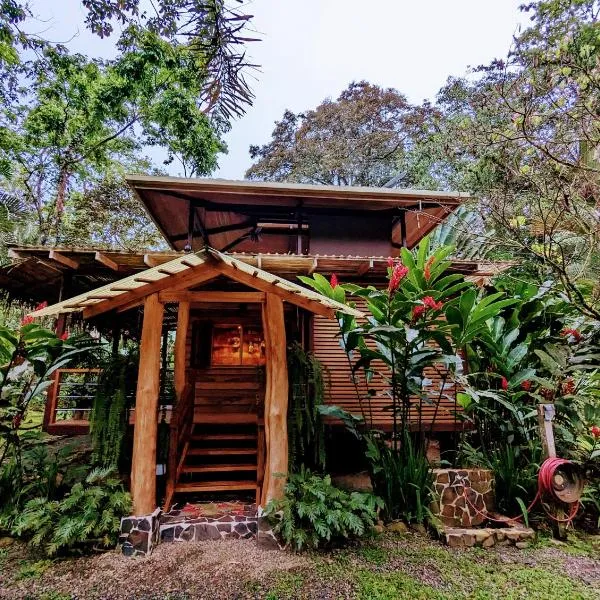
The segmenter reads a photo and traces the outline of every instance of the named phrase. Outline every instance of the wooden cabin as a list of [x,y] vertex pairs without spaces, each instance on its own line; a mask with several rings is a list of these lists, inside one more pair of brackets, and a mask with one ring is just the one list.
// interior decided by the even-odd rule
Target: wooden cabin
[[[276,475],[287,471],[287,418],[288,384],[285,346],[292,339],[313,352],[328,370],[328,401],[356,413],[357,403],[344,353],[338,345],[336,311],[346,311],[362,319],[360,308],[352,310],[299,285],[298,275],[336,273],[338,280],[385,286],[388,256],[397,256],[401,247],[411,248],[467,198],[461,193],[133,176],[127,180],[172,250],[161,252],[119,252],[81,248],[11,247],[12,266],[0,270],[0,284],[12,296],[28,301],[57,302],[32,314],[56,318],[59,332],[68,327],[68,319],[85,319],[117,340],[124,331],[139,331],[140,355],[138,383],[131,423],[134,431],[131,487],[136,515],[150,513],[156,506],[157,424],[161,416],[169,421],[170,437],[165,506],[169,506],[176,495],[192,492],[252,492],[260,505],[281,494],[285,479]],[[68,377],[94,377],[94,372],[66,369],[58,373],[48,395],[44,425],[48,432],[66,434],[86,432],[91,398],[79,405],[62,407]],[[425,411],[414,418],[429,420],[433,431],[452,431],[457,428],[454,400],[445,398],[433,415]],[[454,261],[453,270],[477,281],[497,273],[498,265],[473,261]],[[162,381],[168,368],[166,331],[175,330],[173,377],[175,401],[161,398]],[[382,399],[374,419],[382,429],[390,426],[391,418]]]

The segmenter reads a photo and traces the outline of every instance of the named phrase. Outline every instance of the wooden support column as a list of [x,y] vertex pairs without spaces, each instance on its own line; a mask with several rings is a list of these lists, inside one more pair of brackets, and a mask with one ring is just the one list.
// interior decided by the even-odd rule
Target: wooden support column
[[157,421],[160,372],[162,328],[164,308],[159,301],[158,294],[152,294],[145,299],[136,398],[131,483],[131,492],[133,500],[133,511],[135,515],[143,515],[151,513],[156,507],[156,465]]
[[266,367],[265,412],[264,410],[266,451],[265,469],[261,499],[261,505],[265,506],[269,500],[283,497],[288,467],[288,434],[287,429],[288,383],[285,328],[283,302],[279,296],[267,292],[262,314],[265,343]]
[[186,341],[189,324],[190,303],[186,301],[180,302],[179,301],[176,333],[174,351],[174,384],[177,402],[179,402],[186,383]]

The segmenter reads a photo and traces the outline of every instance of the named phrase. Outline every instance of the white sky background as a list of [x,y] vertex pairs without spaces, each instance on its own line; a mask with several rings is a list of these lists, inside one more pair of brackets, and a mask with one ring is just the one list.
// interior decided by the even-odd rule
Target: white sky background
[[[335,98],[352,81],[365,80],[386,87],[394,87],[406,95],[411,102],[418,103],[426,98],[433,99],[450,75],[463,76],[469,67],[489,62],[492,58],[505,56],[518,27],[526,25],[528,17],[517,10],[524,0],[253,0],[245,3],[243,11],[254,15],[252,26],[262,41],[249,44],[248,54],[261,68],[249,77],[256,97],[254,104],[243,118],[234,122],[231,132],[226,136],[229,153],[220,157],[216,177],[241,179],[251,162],[248,153],[248,145],[268,143],[274,124],[287,108],[297,112],[316,107],[325,97]],[[41,19],[36,28],[47,39],[66,44],[72,51],[109,59],[114,53],[113,38],[103,40],[90,34],[84,27],[85,12],[79,0],[31,0],[33,11]],[[179,167],[175,162],[166,169],[173,175],[180,175]],[[163,162],[161,153],[148,152],[157,163]]]

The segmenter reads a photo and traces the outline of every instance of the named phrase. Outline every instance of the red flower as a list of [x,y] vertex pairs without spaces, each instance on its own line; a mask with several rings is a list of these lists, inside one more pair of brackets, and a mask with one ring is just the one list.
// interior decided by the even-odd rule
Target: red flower
[[507,377],[502,376],[501,379],[501,387],[504,391],[508,390],[508,385],[509,387],[508,380],[505,378]]
[[46,301],[44,301],[40,303],[35,307],[34,311],[42,310],[48,306],[48,302]]
[[530,391],[532,386],[532,382],[530,380],[526,380],[521,383],[521,388],[525,391],[529,392]]
[[597,439],[600,438],[600,427],[598,426],[592,426],[590,429],[590,431],[593,437]]
[[441,301],[437,302],[436,302],[432,296],[427,296],[422,299],[423,304],[428,308],[438,311],[443,307],[443,303]]
[[19,428],[22,421],[22,415],[20,412],[13,417],[12,423],[13,429],[17,429]]
[[413,308],[412,314],[412,318],[414,322],[415,321],[422,317],[426,312],[427,311],[427,307],[423,305],[418,305]]
[[575,391],[575,384],[574,379],[570,378],[564,382],[561,387],[562,394],[565,395],[572,395]]
[[561,331],[561,335],[570,339],[568,340],[577,343],[581,341],[583,337],[581,333],[577,329],[571,328],[566,328]]
[[335,273],[332,273],[330,280],[330,284],[332,288],[336,288],[338,285],[338,279]]
[[21,325],[22,327],[33,323],[34,321],[34,317],[30,315],[26,315],[21,321]]
[[392,257],[388,257],[387,261],[388,267],[393,269],[394,267],[394,259]]
[[539,392],[541,396],[545,398],[548,402],[549,401],[553,399],[555,394],[554,390],[547,388],[541,388]]
[[389,283],[388,288],[388,293],[392,293],[397,290],[402,280],[405,278],[409,271],[410,270],[400,262],[396,262],[394,266],[391,274]]
[[433,264],[435,261],[435,256],[431,256],[428,260],[425,266],[424,271],[424,276],[427,281],[429,281],[431,277],[430,269]]
[[69,336],[69,335],[68,331],[66,331],[61,335],[60,334],[59,339],[63,341],[64,341],[68,340]]

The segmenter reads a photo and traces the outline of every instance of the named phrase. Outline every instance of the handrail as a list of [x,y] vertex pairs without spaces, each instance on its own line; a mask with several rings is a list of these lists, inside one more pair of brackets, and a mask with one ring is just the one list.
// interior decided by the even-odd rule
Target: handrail
[[167,472],[167,483],[165,496],[164,511],[169,510],[171,502],[184,459],[186,446],[189,442],[190,435],[193,427],[193,419],[195,392],[195,375],[188,370],[186,379],[186,383],[180,398],[177,399],[177,403],[173,412],[170,424],[169,449]]

